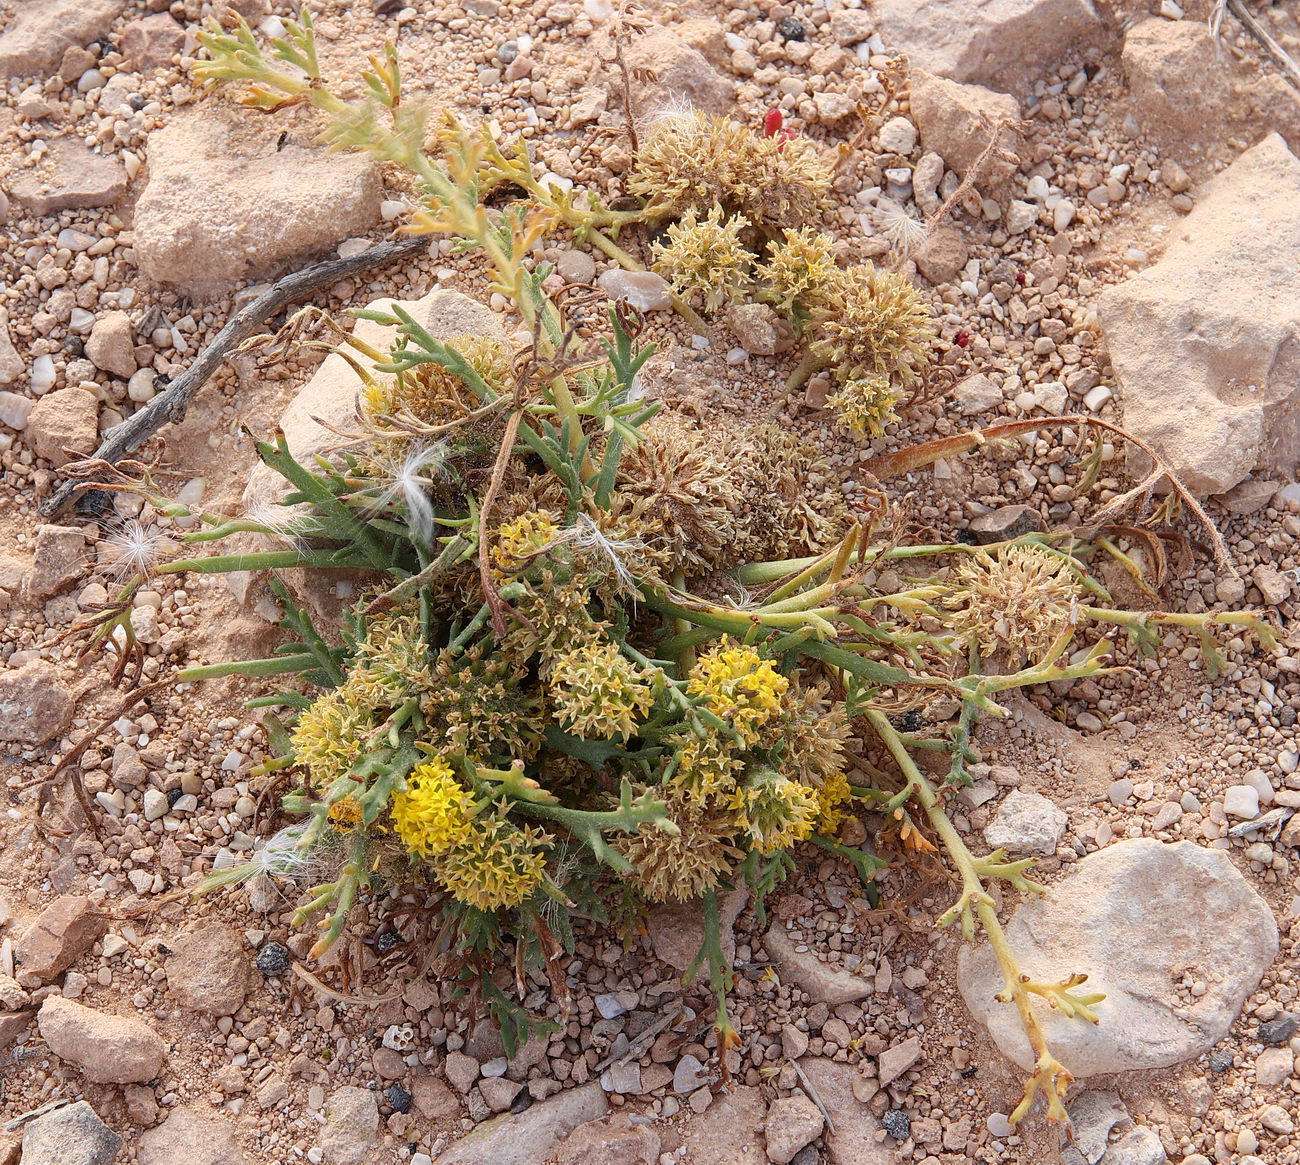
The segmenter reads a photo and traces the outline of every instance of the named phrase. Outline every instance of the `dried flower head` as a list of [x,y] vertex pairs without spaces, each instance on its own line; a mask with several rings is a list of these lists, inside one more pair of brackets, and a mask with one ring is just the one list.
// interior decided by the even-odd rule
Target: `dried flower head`
[[1081,617],[1080,605],[1084,594],[1067,560],[1040,546],[1012,544],[994,553],[979,553],[963,559],[953,572],[954,589],[945,604],[951,612],[949,623],[965,642],[976,644],[986,656],[1006,647],[1018,656],[1036,657],[1046,651],[1061,635],[1070,631]]
[[690,672],[687,690],[691,696],[703,697],[710,711],[728,721],[743,742],[750,747],[759,741],[759,729],[779,713],[782,699],[789,686],[789,680],[778,672],[771,661],[763,660],[755,648],[737,644],[724,636],[718,645],[700,657]]
[[855,378],[847,381],[827,397],[827,405],[835,411],[837,425],[861,438],[882,436],[888,425],[898,422],[899,418],[896,408],[903,398],[903,392],[891,384],[887,376],[875,375]]
[[928,236],[928,229],[925,222],[913,217],[901,206],[889,199],[881,199],[876,206],[875,222],[889,242],[893,250],[903,257],[911,255],[924,244]]
[[927,360],[927,347],[936,333],[928,303],[906,277],[866,264],[840,270],[835,277],[826,283],[810,308],[811,351],[843,384],[869,376],[897,376],[907,387],[919,377],[919,369]]
[[481,641],[459,655],[446,648],[440,652],[434,665],[432,684],[421,698],[421,710],[432,727],[440,730],[447,749],[480,760],[531,760],[540,749],[545,723],[538,696],[528,689],[526,670],[506,652],[485,653]]
[[122,583],[134,577],[149,577],[173,544],[158,527],[146,525],[139,520],[133,518],[122,521],[104,538],[100,546],[101,561],[110,576]]
[[407,777],[405,790],[394,793],[390,802],[394,831],[411,852],[425,858],[434,858],[465,842],[470,833],[473,805],[472,797],[457,780],[449,763],[441,756],[434,756],[428,761],[415,767]]
[[580,737],[591,739],[609,739],[632,736],[638,721],[644,718],[654,703],[653,673],[625,657],[613,641],[583,645],[557,655],[550,670],[548,692],[562,726]]
[[662,553],[665,572],[681,570],[690,578],[721,567],[721,555],[731,540],[732,512],[739,495],[726,465],[717,455],[702,432],[682,425],[662,423],[650,427],[635,448],[625,450],[619,462],[616,494],[609,509],[630,528],[639,530],[646,545]]
[[702,213],[719,204],[729,214],[741,214],[765,234],[813,221],[824,211],[832,176],[811,140],[764,136],[727,119],[693,111],[655,120],[644,135],[629,184],[630,192],[647,199],[651,207],[679,217],[692,209]]
[[750,776],[746,783],[736,790],[731,807],[743,814],[746,823],[745,832],[751,847],[762,854],[767,855],[807,839],[813,832],[819,812],[819,807],[815,791],[770,769],[762,769]]
[[540,885],[545,871],[545,849],[551,845],[550,836],[532,826],[518,827],[502,816],[492,815],[474,819],[460,842],[434,859],[433,868],[438,881],[459,900],[479,910],[490,911],[518,906],[535,892]]
[[689,901],[714,888],[743,854],[731,841],[741,824],[737,814],[717,799],[697,800],[677,790],[665,790],[665,801],[669,818],[678,826],[679,834],[671,835],[652,825],[642,825],[635,835],[616,838],[611,844],[633,865],[632,880],[652,902]]
[[655,241],[652,245],[653,269],[665,277],[677,292],[691,303],[702,299],[706,311],[713,312],[736,300],[747,286],[749,268],[755,257],[741,242],[741,232],[751,224],[741,214],[723,219],[722,207],[714,205],[704,219],[699,219],[694,208],[688,209],[679,221],[668,226],[666,232],[667,242]]
[[777,737],[782,748],[780,767],[786,774],[806,785],[820,786],[842,772],[844,745],[851,733],[842,701],[828,701],[826,685],[820,684],[806,689],[792,684],[783,702],[783,716],[769,727],[767,735]]
[[796,229],[786,229],[781,240],[771,244],[766,258],[757,268],[757,276],[766,287],[774,303],[788,316],[801,313],[826,283],[834,277],[838,269],[833,253],[833,240],[831,236],[812,227],[803,227]]
[[[428,425],[443,425],[462,420],[478,406],[477,398],[457,375],[437,363],[431,362],[417,365],[398,376],[376,380],[365,387],[360,398],[364,418],[381,425],[385,417],[408,417]],[[510,374],[510,358],[501,343],[487,336],[458,335],[447,341],[498,394],[506,390]]]

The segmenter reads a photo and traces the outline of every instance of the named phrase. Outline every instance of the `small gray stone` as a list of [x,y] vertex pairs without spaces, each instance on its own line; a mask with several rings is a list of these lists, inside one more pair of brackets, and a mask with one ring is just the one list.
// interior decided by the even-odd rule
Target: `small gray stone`
[[1020,537],[1029,532],[1043,532],[1045,528],[1042,518],[1036,509],[1024,504],[1004,506],[975,518],[970,522],[969,529],[978,544],[987,545]]
[[1300,1028],[1300,1023],[1295,1016],[1289,1013],[1283,1013],[1275,1018],[1260,1024],[1258,1034],[1261,1041],[1269,1045],[1278,1045],[1286,1043],[1295,1036]]
[[878,1058],[878,1077],[881,1088],[886,1087],[916,1064],[920,1058],[922,1049],[919,1037],[914,1036],[885,1050]]
[[1049,800],[1038,794],[1012,790],[1000,805],[993,821],[984,831],[984,837],[990,847],[1003,849],[1012,854],[1053,854],[1065,831],[1068,821],[1067,815]]
[[556,262],[556,270],[569,284],[590,284],[595,279],[596,265],[594,258],[585,251],[570,250],[562,252]]
[[680,1058],[674,1071],[673,1082],[674,1091],[679,1095],[688,1095],[703,1085],[706,1081],[702,1064],[694,1055],[686,1054]]
[[663,277],[653,272],[637,272],[614,269],[605,272],[597,279],[597,283],[611,299],[622,300],[638,310],[645,312],[671,309],[672,297],[669,285]]

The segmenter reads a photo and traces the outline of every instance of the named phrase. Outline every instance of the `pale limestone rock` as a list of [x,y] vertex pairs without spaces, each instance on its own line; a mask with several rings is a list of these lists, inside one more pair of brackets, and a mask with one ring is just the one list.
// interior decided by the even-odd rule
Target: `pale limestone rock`
[[45,998],[36,1018],[41,1036],[55,1055],[80,1069],[87,1079],[96,1083],[142,1083],[151,1080],[161,1072],[168,1051],[164,1042],[150,1026],[140,1019],[101,1012],[56,995]]

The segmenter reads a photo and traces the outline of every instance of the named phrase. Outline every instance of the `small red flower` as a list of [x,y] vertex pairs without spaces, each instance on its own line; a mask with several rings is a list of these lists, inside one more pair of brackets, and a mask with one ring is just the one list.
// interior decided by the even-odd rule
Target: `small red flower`
[[955,343],[960,347],[964,349],[971,343],[972,337],[968,331],[963,329],[958,332],[955,338]]
[[1026,284],[1027,277],[1025,271],[1019,271],[1016,275],[1016,281],[1018,285],[1022,286]]
[[763,135],[769,137],[775,137],[782,133],[784,126],[784,115],[780,108],[772,108],[766,115],[763,121]]

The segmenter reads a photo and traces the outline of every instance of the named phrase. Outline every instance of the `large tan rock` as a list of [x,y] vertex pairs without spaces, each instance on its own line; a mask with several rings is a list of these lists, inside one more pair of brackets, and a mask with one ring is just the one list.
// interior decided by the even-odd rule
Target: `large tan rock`
[[68,387],[50,392],[40,397],[28,416],[26,433],[36,454],[56,467],[94,453],[98,442],[98,402],[93,394],[78,387]]
[[137,1158],[139,1165],[178,1165],[183,1161],[187,1165],[244,1165],[247,1159],[237,1144],[231,1124],[207,1110],[197,1107],[174,1109],[164,1123],[143,1133],[140,1138]]
[[819,1100],[825,1105],[833,1127],[824,1136],[825,1160],[831,1165],[897,1165],[899,1158],[893,1147],[894,1142],[880,1139],[881,1125],[869,1107],[855,1095],[854,1085],[867,1083],[857,1067],[825,1058],[806,1058],[801,1061],[801,1066],[816,1090]]
[[1020,120],[1020,105],[1014,97],[971,84],[963,84],[914,68],[911,74],[911,111],[919,132],[923,148],[942,157],[948,168],[965,178],[997,130],[997,146],[985,160],[976,181],[978,188],[987,190],[1000,188],[1016,172],[1024,144],[1014,125]]
[[[1201,1054],[1220,1040],[1278,952],[1278,931],[1271,912],[1223,850],[1206,849],[1186,841],[1170,844],[1147,838],[1120,842],[1089,855],[1044,894],[1021,903],[1005,929],[1022,971],[1036,981],[1058,982],[1079,971],[1089,976],[1081,990],[1103,992],[1107,998],[1096,1006],[1098,1025],[1067,1017],[1036,999],[1033,1005],[1054,1053],[1075,1077],[1170,1066]],[[985,1025],[1002,1053],[1028,1071],[1034,1058],[1014,1005],[996,1000],[1004,981],[990,947],[965,947],[959,957],[958,982],[968,1008]],[[1206,982],[1205,994],[1194,997],[1179,986],[1186,973]]]
[[252,968],[248,949],[242,937],[231,928],[220,923],[213,923],[188,932],[174,942],[166,964],[168,988],[185,1009],[215,1016],[231,1015],[243,1004],[252,983]]
[[517,1114],[503,1114],[481,1124],[468,1135],[450,1146],[438,1159],[440,1165],[530,1165],[547,1160],[561,1139],[586,1122],[599,1119],[609,1111],[609,1103],[600,1085],[592,1082],[573,1089],[563,1091]]
[[42,744],[64,732],[71,722],[75,700],[61,682],[57,668],[47,661],[33,659],[21,667],[0,670],[0,741],[17,742],[30,745]]
[[128,181],[125,167],[115,159],[95,152],[78,139],[64,136],[51,142],[49,150],[36,166],[19,171],[7,180],[8,194],[19,206],[35,215],[48,215],[64,209],[82,209],[114,206],[127,191]]
[[313,130],[292,120],[290,115],[266,115],[206,103],[151,135],[148,142],[148,180],[135,210],[135,253],[141,272],[154,282],[174,285],[193,298],[207,298],[228,288],[237,281],[276,273],[286,265],[320,255],[341,240],[369,229],[378,221],[381,190],[378,166],[360,153],[332,153],[312,144]]
[[[625,50],[625,61],[633,76],[633,98],[638,113],[643,115],[672,102],[686,102],[692,106],[719,115],[730,113],[734,94],[734,84],[714,68],[704,54],[674,32],[664,28],[653,28],[631,42]],[[614,70],[612,88],[616,101],[621,83]]]
[[55,71],[64,53],[69,47],[84,46],[109,33],[116,18],[125,8],[125,0],[26,0],[15,6],[14,16],[0,37],[0,80],[31,76],[44,77]]
[[1057,63],[1067,52],[1102,36],[1105,27],[1091,0],[877,0],[875,7],[886,43],[906,52],[913,66],[963,82],[971,82],[1009,92],[1027,94],[1030,81]]
[[1300,235],[1300,162],[1277,134],[1271,134],[1201,188],[1198,205],[1179,225],[1159,262],[1102,295],[1098,310],[1129,429],[1152,444],[1188,486],[1200,494],[1225,493],[1255,469],[1276,470],[1289,477],[1300,458],[1300,270],[1295,261],[1295,241]]
[[166,1059],[166,1045],[153,1029],[140,1019],[100,1012],[59,996],[50,996],[43,1003],[37,1017],[39,1032],[52,1052],[61,1059],[78,1067],[87,1079],[96,1083],[144,1083],[159,1075]]

